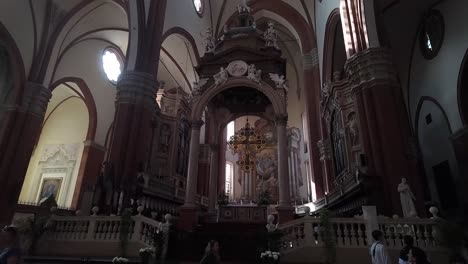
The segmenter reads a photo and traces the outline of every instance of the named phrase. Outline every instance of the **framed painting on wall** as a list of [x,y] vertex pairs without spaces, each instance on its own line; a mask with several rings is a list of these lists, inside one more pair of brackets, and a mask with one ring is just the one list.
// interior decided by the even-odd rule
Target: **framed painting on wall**
[[63,178],[59,177],[61,178],[53,177],[55,178],[43,178],[40,187],[40,191],[37,199],[39,204],[40,204],[52,196],[54,197],[56,201],[60,198],[59,197],[62,185]]

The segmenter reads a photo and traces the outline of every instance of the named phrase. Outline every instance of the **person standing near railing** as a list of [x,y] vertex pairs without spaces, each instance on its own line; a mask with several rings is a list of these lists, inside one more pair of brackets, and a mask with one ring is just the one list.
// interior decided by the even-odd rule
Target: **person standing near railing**
[[400,251],[399,264],[430,264],[430,262],[427,257],[426,253],[421,249],[417,247],[414,246],[414,241],[413,237],[407,235],[403,237],[404,243],[405,244],[404,248]]
[[383,233],[379,230],[375,230],[372,232],[372,236],[375,241],[371,246],[370,251],[371,258],[372,260],[372,264],[391,264],[390,258],[385,246],[383,242]]
[[0,264],[17,264],[21,263],[21,250],[19,244],[18,232],[16,227],[11,226],[7,226],[0,232]]

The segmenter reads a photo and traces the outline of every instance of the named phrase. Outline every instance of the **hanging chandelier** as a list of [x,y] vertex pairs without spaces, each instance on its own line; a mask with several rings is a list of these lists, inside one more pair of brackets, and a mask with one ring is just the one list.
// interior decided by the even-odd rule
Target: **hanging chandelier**
[[247,120],[245,126],[233,135],[228,142],[228,147],[232,150],[233,154],[239,154],[239,159],[236,163],[242,170],[247,171],[251,171],[255,169],[257,161],[256,158],[256,154],[263,150],[266,144],[266,137],[263,135],[257,133],[253,127],[251,127],[247,117]]

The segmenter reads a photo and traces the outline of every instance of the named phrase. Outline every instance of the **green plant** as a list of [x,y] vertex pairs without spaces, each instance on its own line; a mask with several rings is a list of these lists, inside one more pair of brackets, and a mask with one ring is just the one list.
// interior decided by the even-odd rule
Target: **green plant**
[[223,205],[227,205],[229,202],[229,196],[226,194],[225,193],[221,193],[218,197],[218,205],[223,206]]
[[259,194],[257,204],[260,205],[269,205],[271,200],[271,196],[269,192],[267,190],[260,193]]
[[126,256],[127,247],[129,238],[130,228],[132,224],[132,209],[128,208],[124,210],[123,211],[121,215],[120,238],[120,242],[121,252],[122,256]]
[[40,216],[33,216],[25,218],[19,219],[15,221],[15,225],[17,226],[19,234],[23,239],[22,243],[27,251],[29,255],[36,255],[37,244],[43,235],[47,230],[47,225],[50,217]]
[[332,217],[332,213],[331,212],[327,210],[323,210],[320,214],[320,222],[321,228],[322,238],[324,242],[326,263],[331,264],[336,262],[336,244],[335,237],[333,229],[333,225],[331,221]]

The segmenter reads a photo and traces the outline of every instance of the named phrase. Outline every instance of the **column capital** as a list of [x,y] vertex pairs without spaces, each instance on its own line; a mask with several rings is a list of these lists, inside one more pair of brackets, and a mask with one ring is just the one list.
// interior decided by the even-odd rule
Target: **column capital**
[[303,64],[304,70],[310,70],[315,68],[318,67],[319,63],[318,49],[317,48],[313,48],[310,52],[305,53],[302,55],[303,59]]
[[156,94],[159,86],[159,82],[150,74],[141,72],[133,71],[126,71],[121,74],[119,80],[117,84],[117,93],[116,104],[131,104],[142,105],[148,108],[155,109],[156,107]]
[[26,82],[22,102],[20,107],[20,111],[28,112],[40,118],[43,118],[46,112],[49,100],[53,96],[50,90],[41,84],[32,82]]
[[346,62],[345,67],[352,91],[353,94],[361,92],[364,89],[370,88],[381,85],[398,87],[400,85],[397,73],[393,63],[393,59],[390,50],[386,48],[379,47],[377,48],[370,48],[355,54]]
[[288,119],[288,115],[287,114],[283,114],[281,115],[276,115],[275,118],[275,122],[276,126],[287,126]]
[[209,147],[210,147],[210,151],[213,152],[218,152],[219,146],[218,144],[210,144]]
[[191,126],[192,130],[200,130],[204,123],[202,120],[196,120],[191,122]]
[[320,158],[321,161],[327,160],[331,160],[332,156],[332,152],[331,143],[329,139],[324,139],[317,142],[317,147],[319,148]]

